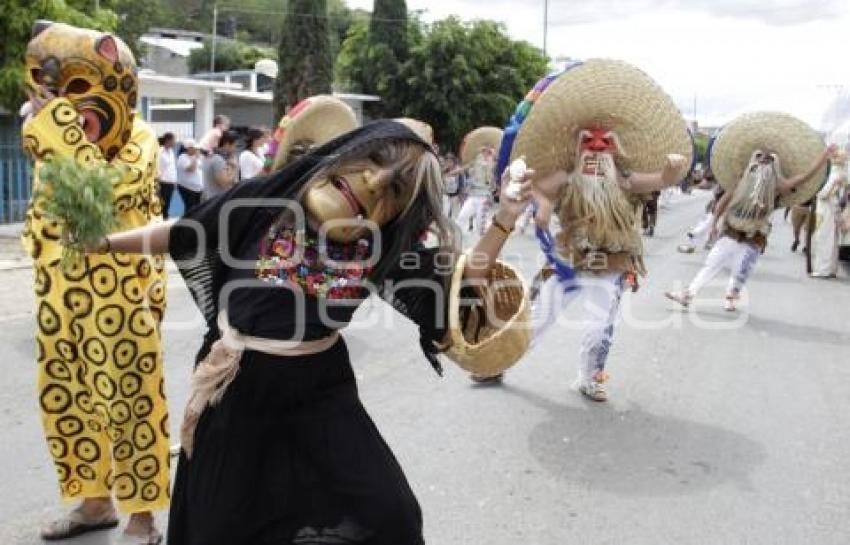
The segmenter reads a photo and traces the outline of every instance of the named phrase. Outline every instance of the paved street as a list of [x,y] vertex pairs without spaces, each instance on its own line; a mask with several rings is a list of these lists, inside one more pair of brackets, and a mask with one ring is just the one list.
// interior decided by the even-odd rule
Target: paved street
[[[708,286],[692,311],[682,311],[662,297],[664,290],[695,275],[705,254],[682,255],[674,252],[684,230],[699,218],[708,195],[678,196],[661,212],[656,237],[647,241],[649,276],[638,293],[627,297],[609,362],[611,401],[605,405],[587,402],[570,389],[575,370],[579,333],[573,327],[552,332],[508,374],[504,387],[474,387],[459,370],[448,366],[445,378],[437,378],[419,352],[413,326],[397,320],[389,327],[383,318],[387,306],[377,303],[358,310],[361,319],[377,318],[371,326],[353,325],[345,335],[358,373],[363,401],[399,458],[422,505],[429,545],[669,545],[847,545],[850,541],[850,428],[847,424],[850,413],[850,284],[845,270],[838,282],[808,279],[801,254],[790,254],[790,226],[777,213],[772,240],[750,283],[750,301],[739,316],[722,311],[723,277]],[[26,268],[0,271],[0,335],[5,370],[0,391],[0,428],[7,431],[0,447],[0,545],[36,544],[38,525],[60,511],[54,475],[41,434],[35,392],[31,272]],[[198,317],[177,274],[171,275],[165,340],[167,383],[175,430],[185,398],[192,357],[199,343]],[[514,236],[505,253],[532,277],[536,243],[530,236]],[[109,533],[66,542],[78,544],[110,544]],[[574,304],[569,316],[580,317],[581,309]]]

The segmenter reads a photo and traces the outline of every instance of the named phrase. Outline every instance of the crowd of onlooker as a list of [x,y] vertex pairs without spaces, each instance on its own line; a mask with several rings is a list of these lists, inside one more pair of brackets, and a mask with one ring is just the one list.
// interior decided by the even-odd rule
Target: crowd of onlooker
[[215,116],[213,127],[197,142],[192,137],[179,142],[173,133],[168,132],[159,137],[160,149],[158,179],[164,217],[168,218],[168,211],[175,189],[180,193],[185,209],[189,210],[204,200],[225,192],[241,180],[248,180],[269,171],[271,160],[268,153],[269,129],[254,127],[250,128],[241,135],[230,128],[230,120],[225,116]]

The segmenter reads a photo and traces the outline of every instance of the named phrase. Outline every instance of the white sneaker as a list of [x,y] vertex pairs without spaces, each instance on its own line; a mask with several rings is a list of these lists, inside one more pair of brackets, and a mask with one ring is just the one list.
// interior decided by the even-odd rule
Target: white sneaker
[[736,299],[732,297],[727,297],[724,304],[724,310],[728,311],[729,312],[734,312],[737,310],[736,305]]
[[692,296],[685,291],[678,292],[670,291],[665,292],[665,297],[680,304],[682,307],[688,308],[692,300]]
[[695,246],[691,244],[682,244],[677,247],[677,251],[681,253],[685,253],[687,254],[694,253],[695,251]]
[[608,400],[608,395],[607,390],[604,384],[593,380],[583,381],[579,380],[576,384],[576,389],[582,394],[592,400],[598,402],[604,402]]

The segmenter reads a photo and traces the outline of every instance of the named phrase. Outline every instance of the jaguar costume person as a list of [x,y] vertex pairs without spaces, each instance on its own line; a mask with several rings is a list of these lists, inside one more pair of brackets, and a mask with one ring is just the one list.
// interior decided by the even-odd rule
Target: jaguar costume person
[[[84,257],[67,270],[58,265],[62,250],[60,225],[44,216],[44,196],[30,201],[22,242],[34,261],[40,408],[47,442],[57,471],[63,499],[109,498],[115,492],[120,510],[134,514],[165,508],[169,500],[169,455],[167,410],[164,392],[159,324],[165,308],[166,285],[162,256],[148,257],[114,253]],[[26,52],[27,83],[33,93],[48,93],[48,101],[23,124],[23,147],[35,160],[33,186],[38,189],[41,164],[52,154],[68,156],[83,164],[107,163],[121,168],[122,176],[114,185],[114,201],[120,230],[141,226],[160,218],[161,208],[155,185],[158,147],[154,132],[132,112],[138,96],[135,60],[126,45],[113,36],[57,23],[37,22]],[[66,531],[79,533],[91,528],[73,521],[64,525]]]

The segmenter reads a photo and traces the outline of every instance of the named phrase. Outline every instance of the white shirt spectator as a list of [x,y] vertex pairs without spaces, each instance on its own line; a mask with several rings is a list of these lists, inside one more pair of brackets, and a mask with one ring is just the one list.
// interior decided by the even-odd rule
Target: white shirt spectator
[[176,160],[173,148],[160,147],[158,171],[158,178],[161,183],[168,183],[173,184],[177,182],[177,173]]
[[[202,157],[198,152],[193,157],[183,152],[177,160],[177,180],[178,184],[194,192],[200,192],[203,190],[202,169]],[[194,163],[194,169],[191,168]]]
[[264,160],[254,152],[247,149],[242,151],[239,157],[240,180],[247,180],[255,177],[261,174],[264,166]]

